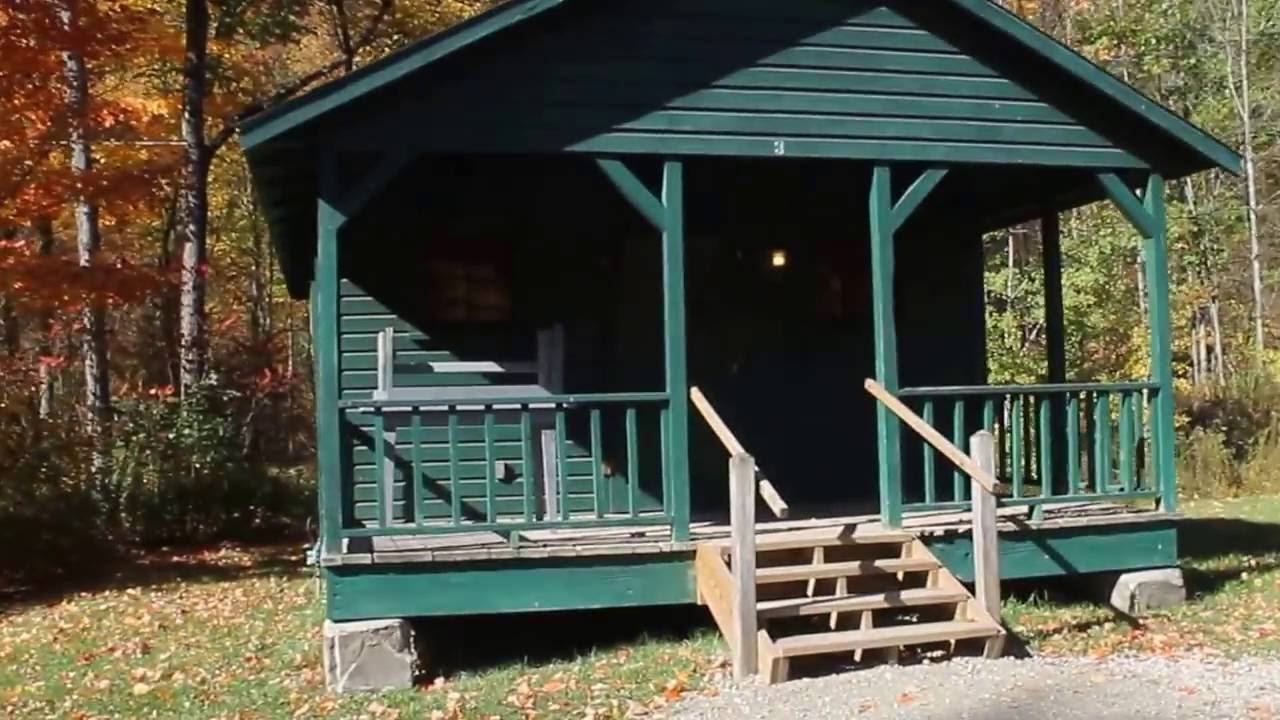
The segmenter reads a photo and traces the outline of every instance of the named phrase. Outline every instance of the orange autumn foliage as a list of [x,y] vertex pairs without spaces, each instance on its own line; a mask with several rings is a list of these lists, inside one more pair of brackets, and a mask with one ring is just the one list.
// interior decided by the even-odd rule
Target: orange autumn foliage
[[[112,304],[134,302],[145,296],[160,279],[156,272],[138,268],[128,259],[139,240],[139,219],[153,219],[158,203],[163,203],[165,186],[159,179],[173,170],[176,149],[152,142],[169,132],[176,109],[165,105],[139,78],[144,64],[162,61],[155,54],[158,34],[168,33],[158,10],[122,0],[11,0],[0,8],[0,239],[0,268],[7,303],[44,312],[75,309],[91,298]],[[52,254],[38,253],[34,234],[22,231],[44,218],[52,222],[58,238],[74,236],[69,215],[71,200],[82,195],[99,207],[106,253],[92,270],[79,267],[71,242],[63,239]],[[68,103],[64,52],[81,53],[90,71],[86,131],[95,161],[91,172],[78,176],[71,171],[68,141],[74,119]],[[77,14],[73,23],[63,16],[69,7]]]

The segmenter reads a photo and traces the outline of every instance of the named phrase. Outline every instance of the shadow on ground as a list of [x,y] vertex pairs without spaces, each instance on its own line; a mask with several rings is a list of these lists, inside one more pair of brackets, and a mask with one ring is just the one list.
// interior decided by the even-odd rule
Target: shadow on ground
[[304,543],[299,540],[257,545],[229,543],[189,548],[165,548],[105,555],[95,561],[59,562],[59,558],[50,558],[51,566],[47,573],[0,576],[0,615],[30,605],[55,603],[78,594],[125,588],[156,588],[171,584],[219,582],[259,576],[295,576],[308,572],[304,562]]
[[600,610],[429,618],[415,620],[415,632],[423,643],[422,650],[433,675],[451,676],[460,672],[480,672],[522,661],[532,664],[571,660],[594,651],[603,651],[651,639],[683,640],[715,629],[706,608],[691,606],[604,609]]
[[[1280,524],[1232,518],[1185,518],[1178,522],[1179,558],[1190,599],[1219,591],[1226,584],[1240,579],[1244,572],[1256,573],[1280,568]],[[1062,625],[1055,632],[1068,633],[1084,633],[1110,622],[1135,628],[1141,627],[1141,621],[1110,607],[1106,602],[1109,586],[1107,573],[1094,576],[1074,576],[1013,581],[1004,583],[1003,593],[1006,598],[1016,601],[1031,601],[1050,606],[1066,606],[1086,602],[1094,603],[1108,612]],[[1029,653],[1024,643],[1011,635],[1008,649],[1016,655]]]
[[1187,518],[1179,523],[1179,552],[1189,595],[1194,596],[1214,592],[1226,583],[1239,579],[1244,572],[1257,572],[1280,568],[1280,524],[1230,518]]

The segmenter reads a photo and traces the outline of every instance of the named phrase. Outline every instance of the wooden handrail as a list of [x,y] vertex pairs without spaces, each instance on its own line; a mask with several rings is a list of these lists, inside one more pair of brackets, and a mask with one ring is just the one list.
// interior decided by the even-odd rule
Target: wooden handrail
[[[690,398],[693,404],[732,457],[748,454],[742,445],[718,414],[700,389],[696,386],[690,388]],[[777,518],[786,518],[789,514],[789,507],[758,466],[755,466],[755,475],[760,496]]]
[[866,390],[971,478],[972,526],[975,589],[978,602],[997,622],[1000,617],[1000,578],[997,521],[997,499],[996,492],[994,439],[991,433],[982,429],[970,436],[970,454],[963,452],[877,382],[868,378],[864,383]]
[[871,379],[865,379],[864,386],[867,391],[955,465],[967,474],[988,493],[995,494],[998,482],[992,474],[980,466],[967,454],[957,447],[877,382]]

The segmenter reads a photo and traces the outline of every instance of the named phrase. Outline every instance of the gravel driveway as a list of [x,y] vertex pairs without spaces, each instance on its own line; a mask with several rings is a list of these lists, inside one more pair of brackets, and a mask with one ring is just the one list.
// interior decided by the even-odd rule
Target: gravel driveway
[[812,720],[903,718],[922,720],[1010,720],[1050,718],[1069,720],[1130,720],[1211,719],[1280,720],[1280,661],[1115,656],[1104,659],[1049,658],[985,660],[966,657],[931,665],[882,666],[814,679],[801,679],[771,687],[750,684],[724,689],[718,696],[693,698],[672,708],[671,717],[680,720],[785,719]]

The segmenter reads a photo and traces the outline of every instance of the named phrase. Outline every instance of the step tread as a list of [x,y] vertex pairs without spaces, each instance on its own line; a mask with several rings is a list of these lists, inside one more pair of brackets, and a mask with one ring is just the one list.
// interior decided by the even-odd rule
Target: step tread
[[966,639],[992,637],[1001,633],[1003,629],[996,625],[973,621],[947,621],[932,623],[797,635],[773,640],[774,652],[781,657],[789,657],[837,652]]
[[760,568],[756,572],[757,583],[761,584],[844,577],[863,575],[880,575],[901,572],[912,572],[934,570],[941,566],[934,557],[920,557],[918,558],[887,558],[800,565],[790,565]]
[[843,612],[900,607],[911,607],[960,602],[970,597],[967,593],[957,590],[921,588],[872,593],[852,594],[841,596],[828,595],[812,597],[791,598],[763,601],[757,604],[758,615],[762,618],[770,618],[818,615],[839,611]]
[[[915,537],[909,533],[898,531],[885,531],[849,532],[842,530],[833,531],[825,528],[817,531],[805,530],[756,535],[756,552],[766,552],[783,550],[852,545],[892,544],[899,545],[913,541]],[[727,553],[732,551],[730,539],[717,540],[717,546]]]

